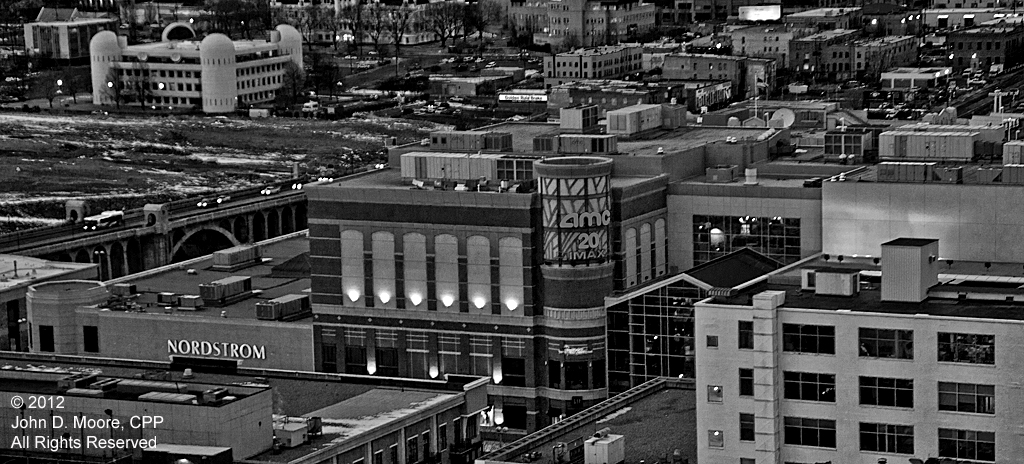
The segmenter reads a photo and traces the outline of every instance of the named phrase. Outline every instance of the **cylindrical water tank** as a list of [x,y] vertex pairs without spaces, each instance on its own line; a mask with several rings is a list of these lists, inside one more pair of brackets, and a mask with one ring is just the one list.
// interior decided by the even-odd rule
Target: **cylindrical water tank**
[[745,181],[745,185],[758,185],[757,176],[757,168],[745,168],[745,175],[746,179]]
[[236,108],[237,96],[237,82],[234,44],[226,35],[215,33],[206,37],[200,44],[200,58],[202,69],[201,81],[203,109],[204,113],[221,113],[232,112]]
[[122,51],[117,35],[111,31],[102,31],[93,36],[90,42],[91,80],[93,97],[93,101],[98,104],[105,105],[116,104],[107,83],[112,81],[115,76],[110,73],[114,64],[121,61]]

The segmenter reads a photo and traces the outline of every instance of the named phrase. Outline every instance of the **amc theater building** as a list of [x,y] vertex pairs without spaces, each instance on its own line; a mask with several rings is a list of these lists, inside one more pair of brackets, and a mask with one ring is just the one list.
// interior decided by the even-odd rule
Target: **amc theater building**
[[[629,282],[666,275],[664,176],[613,178],[611,158],[595,156],[542,157],[521,155],[436,152],[401,153],[400,167],[309,189],[311,286],[314,317],[314,362],[321,371],[431,379],[451,374],[490,376],[489,401],[493,408],[483,424],[508,426],[510,436],[534,431],[607,397],[604,297]],[[465,134],[440,134],[438,144]]]

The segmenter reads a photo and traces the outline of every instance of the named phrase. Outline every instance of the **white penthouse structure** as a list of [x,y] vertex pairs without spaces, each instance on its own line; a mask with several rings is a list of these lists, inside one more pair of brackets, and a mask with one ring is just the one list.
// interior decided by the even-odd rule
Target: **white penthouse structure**
[[124,37],[118,37],[113,31],[104,31],[93,36],[90,46],[93,96],[97,104],[108,105],[131,101],[149,106],[186,108],[200,106],[205,113],[233,112],[239,104],[259,104],[273,101],[284,84],[285,64],[291,62],[302,68],[302,36],[293,26],[281,25],[271,32],[269,40],[247,40],[233,41],[223,34],[211,34],[198,42],[189,24],[175,23],[166,28],[161,42],[128,46]]

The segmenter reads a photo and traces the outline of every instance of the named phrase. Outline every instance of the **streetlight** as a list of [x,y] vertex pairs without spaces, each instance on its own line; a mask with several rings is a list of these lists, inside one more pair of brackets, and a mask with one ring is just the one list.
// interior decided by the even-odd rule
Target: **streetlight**
[[495,429],[499,434],[499,443],[500,443],[499,447],[503,447],[504,445],[504,433],[508,432],[508,427],[506,426],[500,426]]

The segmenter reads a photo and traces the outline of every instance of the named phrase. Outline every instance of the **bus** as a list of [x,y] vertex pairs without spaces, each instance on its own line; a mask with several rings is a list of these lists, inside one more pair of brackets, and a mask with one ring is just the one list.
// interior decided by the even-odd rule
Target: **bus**
[[124,211],[106,211],[97,215],[86,217],[84,220],[84,230],[94,230],[105,229],[120,225],[123,221]]

